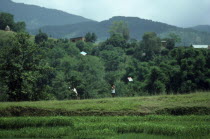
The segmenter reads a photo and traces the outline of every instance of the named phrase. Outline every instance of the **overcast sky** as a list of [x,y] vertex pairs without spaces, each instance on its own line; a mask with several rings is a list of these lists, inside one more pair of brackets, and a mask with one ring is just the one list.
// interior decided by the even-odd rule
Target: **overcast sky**
[[11,0],[17,2],[28,4],[38,5],[43,7],[61,10],[69,13],[79,15],[91,19],[98,21],[106,20],[114,16],[127,16],[138,17],[146,19],[150,19],[154,21],[164,22],[165,23],[182,27],[189,27],[197,25],[210,25],[210,0]]

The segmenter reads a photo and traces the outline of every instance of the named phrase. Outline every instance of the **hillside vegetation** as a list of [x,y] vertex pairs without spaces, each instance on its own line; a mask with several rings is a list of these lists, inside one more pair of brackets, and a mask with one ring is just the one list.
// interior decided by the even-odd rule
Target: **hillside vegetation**
[[195,30],[203,32],[207,32],[210,33],[210,25],[197,25],[199,26],[191,27],[191,28]]
[[[196,49],[189,47],[181,47],[175,48],[175,43],[178,37],[176,34],[171,34],[170,38],[165,38],[168,42],[164,48],[161,44],[161,40],[156,33],[152,32],[145,33],[141,41],[129,40],[129,32],[124,22],[117,22],[113,26],[113,30],[110,38],[103,42],[98,44],[94,43],[96,37],[93,33],[89,33],[89,42],[80,41],[73,43],[68,40],[58,39],[51,39],[44,33],[40,31],[35,37],[31,37],[28,33],[16,33],[1,31],[2,36],[4,41],[0,41],[0,101],[18,101],[57,100],[74,99],[77,97],[81,99],[102,98],[111,96],[111,85],[115,83],[117,96],[122,97],[167,94],[188,93],[202,90],[207,92],[210,88],[210,61],[209,49]],[[71,89],[77,88],[78,96]],[[82,51],[86,52],[87,56],[81,55]],[[15,35],[12,37],[7,37],[10,33]],[[114,30],[119,27],[122,31]],[[128,77],[134,80],[129,82]]]
[[8,39],[12,37],[13,35],[14,37],[14,32],[10,31],[8,31],[0,30],[0,42],[4,41],[8,41]]
[[181,41],[180,45],[188,46],[192,44],[206,44],[204,45],[210,44],[210,40],[209,27],[207,26],[199,26],[191,28],[182,28],[155,21],[143,19],[135,17],[128,17],[118,16],[110,18],[110,19],[99,22],[95,21],[79,16],[67,13],[59,10],[49,9],[37,6],[32,5],[28,5],[21,3],[16,3],[9,0],[0,0],[0,12],[6,12],[14,14],[15,21],[23,21],[26,23],[27,31],[36,36],[40,28],[50,36],[56,38],[70,38],[82,36],[89,32],[94,32],[98,37],[98,41],[105,41],[109,36],[108,32],[110,28],[114,21],[122,21],[127,23],[130,31],[130,35],[132,39],[141,40],[141,39],[145,32],[155,32],[158,36],[162,37],[166,37],[171,33],[175,33],[181,37]]
[[60,25],[73,24],[83,22],[92,21],[83,17],[67,13],[62,11],[51,9],[49,9],[37,6],[32,5],[28,5],[21,3],[16,3],[10,0],[1,0],[0,3],[0,12],[5,12],[10,13],[14,15],[16,21],[24,21],[26,24],[28,29],[37,29],[37,30],[41,27],[48,25]]
[[[199,32],[199,30],[187,29],[174,26],[159,22],[156,22],[151,20],[147,20],[135,17],[128,17],[118,16],[99,22],[93,22],[93,21],[74,24],[73,25],[55,26],[50,26],[42,27],[41,29],[49,35],[50,35],[56,38],[70,38],[74,37],[83,36],[88,32],[95,32],[98,37],[98,41],[105,41],[108,37],[109,39],[109,32],[110,28],[115,21],[122,21],[128,24],[128,27],[130,32],[130,36],[132,39],[141,40],[141,39],[145,32],[154,32],[159,36],[162,38],[167,37],[170,33],[174,33],[180,36],[181,40],[182,41],[178,44],[181,45],[188,46],[192,44],[210,44],[210,34],[206,32]],[[30,30],[31,34],[36,34],[38,30]]]
[[53,116],[57,115],[70,116],[93,116],[93,115],[97,116],[108,115],[106,116],[135,115],[167,114],[172,115],[189,115],[193,114],[198,115],[210,115],[210,92],[204,93],[198,93],[182,95],[171,95],[149,96],[142,97],[120,98],[109,98],[101,99],[79,100],[52,101],[25,102],[2,102],[0,106],[0,116]]

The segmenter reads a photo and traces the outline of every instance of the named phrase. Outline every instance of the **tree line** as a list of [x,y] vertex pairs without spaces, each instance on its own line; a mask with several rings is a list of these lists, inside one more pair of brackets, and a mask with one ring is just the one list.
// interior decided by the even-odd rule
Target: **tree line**
[[[105,42],[95,43],[97,36],[93,33],[87,33],[85,37],[87,41],[79,41],[75,43],[71,42],[67,39],[55,39],[49,38],[46,34],[41,31],[36,35],[34,41],[31,39],[29,34],[25,32],[16,33],[12,38],[6,40],[2,40],[0,48],[0,101],[26,101],[49,100],[56,99],[60,100],[76,98],[75,94],[71,89],[76,88],[80,99],[111,97],[111,86],[113,83],[116,87],[116,96],[133,96],[182,93],[188,93],[201,90],[210,90],[210,51],[206,49],[195,49],[191,47],[175,47],[175,43],[179,41],[179,37],[174,34],[169,34],[167,38],[160,38],[153,32],[148,32],[144,34],[141,41],[138,41],[130,38],[127,23],[121,22],[114,22],[110,29],[110,36]],[[87,52],[86,56],[80,54],[81,51]],[[129,82],[128,77],[132,77],[133,81]],[[168,43],[164,44],[161,43],[163,40]]]
[[8,13],[0,12],[0,30],[5,30],[7,26],[13,31],[18,32],[26,31],[25,30],[26,25],[25,22],[16,22],[14,21],[14,17],[13,15]]

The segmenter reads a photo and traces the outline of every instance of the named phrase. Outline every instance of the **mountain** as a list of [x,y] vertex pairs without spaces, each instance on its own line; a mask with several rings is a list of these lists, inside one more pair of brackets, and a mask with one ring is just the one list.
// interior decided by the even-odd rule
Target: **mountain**
[[191,29],[192,29],[203,32],[207,32],[210,33],[210,25],[197,25],[199,26],[191,27]]
[[15,3],[10,0],[0,0],[0,12],[5,12],[10,13],[14,15],[15,21],[24,21],[26,24],[28,29],[37,29],[44,26],[51,25],[59,25],[72,24],[90,21],[92,20],[79,16],[78,16],[61,11],[57,10],[49,9],[37,6],[32,5],[28,5],[21,3]]
[[15,3],[10,0],[0,0],[0,12],[8,12],[14,15],[15,21],[25,21],[27,26],[27,30],[32,34],[37,34],[38,29],[41,28],[42,31],[47,33],[50,36],[56,38],[70,38],[74,37],[83,36],[88,32],[94,32],[98,37],[98,41],[102,41],[106,40],[109,36],[108,32],[110,27],[114,21],[123,21],[127,23],[130,31],[130,37],[134,39],[140,40],[145,32],[155,32],[162,38],[167,37],[169,33],[175,33],[181,37],[182,41],[179,45],[204,44],[210,44],[210,31],[209,26],[198,26],[191,28],[182,28],[174,26],[159,22],[155,22],[151,20],[147,20],[136,17],[130,17],[116,16],[104,21],[98,22],[78,16],[66,13],[62,11],[44,8],[38,6],[28,5],[21,3]]
[[[51,36],[57,38],[69,38],[74,37],[83,36],[88,32],[95,32],[98,37],[98,41],[102,41],[106,40],[109,36],[108,32],[110,27],[114,21],[123,21],[127,23],[130,31],[130,36],[135,39],[140,40],[145,32],[155,32],[162,38],[167,37],[169,33],[174,33],[180,36],[183,42],[179,45],[188,45],[188,46],[192,44],[210,44],[210,33],[202,32],[191,29],[180,28],[178,27],[159,22],[155,22],[151,20],[147,20],[136,17],[129,17],[117,16],[101,22],[96,22],[92,21],[79,23],[70,25],[58,26],[50,26],[42,27],[41,30]],[[31,30],[32,35],[38,33],[35,30]]]
[[[172,29],[176,29],[177,27],[158,22],[154,22],[150,20],[141,19],[136,17],[131,17],[115,16],[117,17],[113,17],[108,20],[105,20],[100,22],[96,22],[92,21],[69,25],[59,26],[49,26],[43,27],[40,29],[44,32],[45,32],[53,37],[59,38],[62,37],[71,37],[82,36],[86,34],[88,32],[92,32],[96,33],[100,40],[103,40],[109,37],[109,33],[108,32],[110,27],[114,21],[123,21],[127,23],[130,31],[131,38],[140,39],[144,32],[150,32],[152,31],[158,33],[162,33],[168,31],[170,31]],[[33,30],[32,33],[35,33]]]

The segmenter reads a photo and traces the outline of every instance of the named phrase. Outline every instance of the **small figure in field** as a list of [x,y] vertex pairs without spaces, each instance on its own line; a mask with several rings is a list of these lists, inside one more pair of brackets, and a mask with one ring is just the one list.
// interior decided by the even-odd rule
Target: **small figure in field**
[[111,91],[112,97],[115,97],[115,85],[113,83],[112,87],[112,90]]

